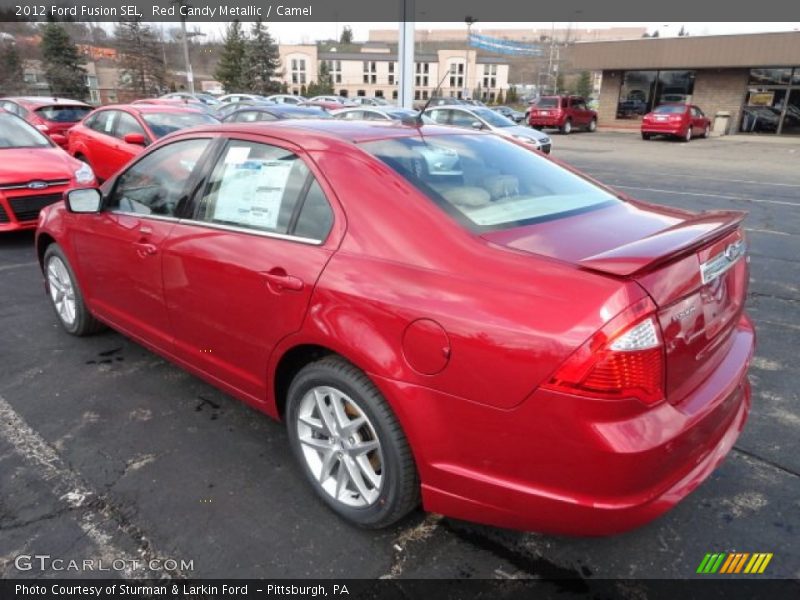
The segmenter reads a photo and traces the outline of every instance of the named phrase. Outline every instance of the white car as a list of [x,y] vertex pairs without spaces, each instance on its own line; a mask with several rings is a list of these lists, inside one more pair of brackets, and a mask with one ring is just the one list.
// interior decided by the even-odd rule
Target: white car
[[[391,106],[363,106],[359,107],[338,109],[330,112],[333,117],[340,120],[359,120],[382,121],[408,121],[414,119],[419,115],[419,111]],[[423,124],[431,124],[434,122],[427,116],[423,115],[422,120]]]
[[299,104],[307,101],[307,99],[303,96],[298,95],[282,94],[267,96],[266,100],[280,104]]
[[223,96],[217,99],[222,103],[232,103],[246,101],[250,101],[263,103],[264,102],[268,102],[267,98],[263,96],[255,94],[237,93],[232,94],[228,94]]
[[351,98],[350,101],[360,106],[392,106],[392,104],[383,98],[376,97],[356,96],[358,97]]
[[549,136],[538,130],[517,124],[512,120],[485,107],[458,105],[447,105],[428,108],[424,114],[438,124],[478,130],[487,130],[504,137],[515,139],[530,145],[544,153],[550,153],[552,146],[552,142]]

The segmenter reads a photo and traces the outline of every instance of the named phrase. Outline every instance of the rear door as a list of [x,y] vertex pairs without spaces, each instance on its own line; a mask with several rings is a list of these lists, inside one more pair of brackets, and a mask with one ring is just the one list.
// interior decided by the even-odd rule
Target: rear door
[[144,146],[137,144],[130,144],[124,141],[125,134],[136,133],[143,135],[147,141],[148,136],[141,124],[137,121],[135,117],[124,111],[116,111],[117,115],[114,123],[113,134],[114,141],[110,144],[109,157],[106,164],[111,171],[111,174],[115,173],[126,164],[135,156],[139,154],[143,151]]
[[300,329],[317,279],[338,243],[337,235],[329,235],[334,223],[334,211],[313,164],[297,149],[282,142],[244,136],[225,142],[197,198],[193,219],[180,221],[172,231],[164,253],[165,292],[178,355],[217,380],[254,399],[263,400],[266,395],[268,359],[273,348],[284,337]]
[[196,166],[210,144],[210,138],[177,141],[159,148],[132,165],[112,183],[101,213],[76,215],[71,229],[84,286],[94,312],[124,332],[144,342],[169,351],[171,347],[172,334],[164,301],[162,270],[163,243],[187,206],[188,193]]

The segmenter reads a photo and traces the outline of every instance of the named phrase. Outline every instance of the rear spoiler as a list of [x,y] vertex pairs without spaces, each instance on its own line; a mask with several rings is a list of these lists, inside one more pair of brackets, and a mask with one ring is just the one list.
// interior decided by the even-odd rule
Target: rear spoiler
[[710,211],[701,213],[695,217],[641,239],[583,259],[578,262],[579,266],[591,270],[613,275],[625,277],[646,271],[684,255],[714,239],[722,236],[738,227],[747,215],[743,211]]

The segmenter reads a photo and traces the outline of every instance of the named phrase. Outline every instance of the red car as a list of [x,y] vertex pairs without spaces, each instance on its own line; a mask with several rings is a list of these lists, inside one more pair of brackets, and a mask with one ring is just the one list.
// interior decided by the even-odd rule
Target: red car
[[177,106],[137,104],[133,105],[115,105],[104,107],[95,111],[69,131],[68,152],[80,160],[87,162],[100,180],[105,180],[154,141],[173,131],[199,125],[205,125],[218,122],[214,118],[202,112]]
[[6,97],[0,99],[0,109],[4,109],[24,119],[44,133],[52,137],[62,147],[66,147],[66,139],[62,137],[76,123],[82,119],[93,110],[92,106],[82,102],[68,99],[48,97]]
[[263,412],[287,422],[288,440],[310,485],[335,512],[360,526],[379,527],[395,522],[417,506],[449,516],[507,527],[585,535],[618,532],[643,524],[672,507],[707,478],[728,453],[744,425],[752,400],[746,372],[754,349],[754,330],[743,309],[749,280],[741,212],[695,213],[641,203],[596,183],[520,143],[491,134],[441,127],[330,119],[220,125],[179,132],[155,144],[100,189],[75,190],[43,214],[35,241],[49,293],[61,324],[70,333],[84,336],[107,324]]
[[61,201],[65,188],[95,184],[94,175],[88,166],[70,157],[50,139],[28,123],[17,116],[0,109],[0,197],[0,232],[35,228],[40,210],[47,205]]
[[349,101],[347,98],[340,96],[316,96],[301,103],[301,105],[318,107],[328,111],[358,106],[353,102]]
[[536,129],[557,128],[564,134],[570,134],[574,128],[582,128],[592,132],[596,131],[597,125],[597,115],[596,111],[589,109],[584,98],[577,96],[543,96],[530,109],[528,120],[528,124]]
[[642,139],[647,140],[656,135],[664,135],[678,138],[688,143],[694,136],[706,138],[710,135],[711,120],[703,114],[699,107],[692,105],[667,103],[660,105],[643,117],[641,127]]

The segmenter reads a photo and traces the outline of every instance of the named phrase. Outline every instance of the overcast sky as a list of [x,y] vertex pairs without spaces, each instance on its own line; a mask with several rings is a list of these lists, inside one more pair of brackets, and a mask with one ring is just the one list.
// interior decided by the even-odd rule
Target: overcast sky
[[[693,35],[708,35],[800,30],[800,23],[783,22],[743,23],[696,23],[686,22],[664,23],[627,22],[587,23],[525,23],[521,22],[503,23],[480,22],[473,26],[474,32],[483,29],[529,29],[550,28],[554,25],[558,28],[601,28],[621,26],[645,26],[651,32],[659,29],[660,36],[676,36],[682,25]],[[270,32],[283,44],[313,42],[319,39],[337,39],[343,27],[348,24],[353,29],[355,41],[366,41],[370,29],[397,28],[398,24],[389,22],[385,23],[269,23]],[[419,22],[416,29],[463,29],[466,33],[466,27],[463,22],[443,23],[427,23]],[[210,35],[220,35],[225,28],[225,23],[194,23]]]

